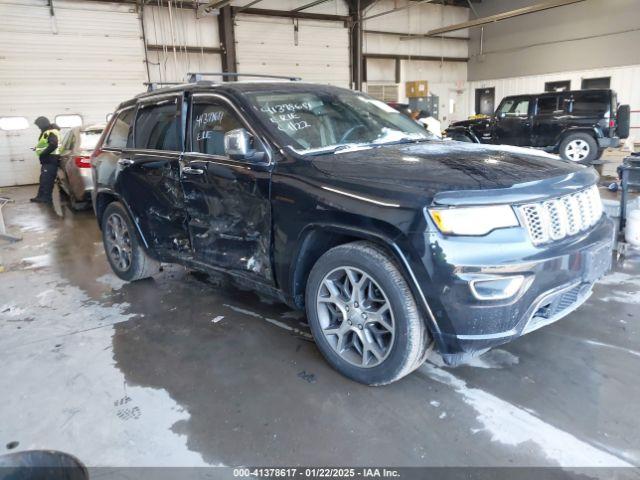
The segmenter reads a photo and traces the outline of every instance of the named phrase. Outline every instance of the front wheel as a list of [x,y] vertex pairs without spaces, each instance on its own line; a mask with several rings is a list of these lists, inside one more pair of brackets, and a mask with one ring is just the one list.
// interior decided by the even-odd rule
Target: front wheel
[[141,244],[135,230],[133,223],[130,218],[127,211],[120,202],[112,202],[107,207],[102,217],[102,230],[103,242],[107,258],[115,274],[125,281],[134,281],[150,277],[159,271],[160,263],[148,255]]
[[589,163],[594,160],[598,154],[598,146],[593,136],[585,133],[578,133],[569,135],[561,142],[560,149],[560,154],[563,159],[574,162]]
[[318,260],[309,276],[306,292],[306,310],[311,329],[319,349],[330,365],[350,379],[369,385],[382,385],[396,381],[419,367],[424,360],[430,341],[428,331],[419,313],[415,300],[407,283],[393,259],[383,250],[368,242],[356,242],[332,248]]

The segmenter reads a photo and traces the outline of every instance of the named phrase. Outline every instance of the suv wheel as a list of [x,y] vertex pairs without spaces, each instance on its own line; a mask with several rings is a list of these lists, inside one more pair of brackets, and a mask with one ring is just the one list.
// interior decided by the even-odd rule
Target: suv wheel
[[112,202],[106,208],[102,218],[102,230],[103,242],[107,258],[114,272],[120,278],[127,281],[134,281],[150,277],[159,271],[160,264],[146,253],[138,238],[133,224],[124,206],[119,202]]
[[569,134],[561,143],[560,148],[560,154],[563,159],[575,162],[582,162],[587,163],[595,160],[598,154],[598,147],[596,141],[591,135],[584,133]]
[[390,383],[410,373],[423,363],[429,344],[429,333],[420,315],[414,298],[403,276],[393,260],[383,250],[367,242],[357,242],[333,248],[324,254],[313,267],[308,280],[306,292],[306,308],[310,326],[319,349],[329,363],[342,374],[353,380],[369,385],[381,385]]

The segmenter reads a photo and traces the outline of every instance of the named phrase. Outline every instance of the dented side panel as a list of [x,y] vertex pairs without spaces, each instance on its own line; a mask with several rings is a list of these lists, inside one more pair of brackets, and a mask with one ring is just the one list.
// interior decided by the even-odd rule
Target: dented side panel
[[186,206],[189,218],[188,225],[195,259],[213,266],[252,274],[262,280],[270,283],[273,279],[270,253],[271,235],[270,173],[266,166],[244,164],[226,159],[218,159],[206,155],[186,154],[183,160],[184,165],[202,171],[202,174],[183,174],[183,185]]
[[156,250],[163,251],[184,252],[189,250],[189,240],[186,225],[186,219],[183,194],[180,182],[179,163],[179,154],[170,152],[151,153],[147,152],[131,152],[128,157],[135,162],[127,167],[118,166],[117,187],[127,203],[150,246]]

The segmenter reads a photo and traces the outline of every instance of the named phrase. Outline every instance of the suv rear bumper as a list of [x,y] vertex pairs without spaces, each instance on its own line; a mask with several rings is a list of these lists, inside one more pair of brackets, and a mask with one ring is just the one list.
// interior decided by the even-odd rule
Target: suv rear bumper
[[[601,220],[589,231],[553,244],[534,248],[523,232],[513,234],[510,243],[503,232],[495,232],[486,237],[496,236],[493,241],[487,238],[471,244],[469,238],[441,237],[431,239],[431,264],[426,267],[432,272],[432,286],[427,297],[437,325],[434,335],[440,351],[446,363],[457,364],[467,356],[507,342],[558,320],[575,310],[589,298],[594,283],[608,271],[611,265],[614,231],[613,222],[604,215]],[[506,299],[480,300],[469,279],[500,279],[522,277],[523,281],[516,293]]]
[[620,138],[616,137],[604,137],[600,138],[597,138],[599,148],[617,148],[621,145],[621,141]]

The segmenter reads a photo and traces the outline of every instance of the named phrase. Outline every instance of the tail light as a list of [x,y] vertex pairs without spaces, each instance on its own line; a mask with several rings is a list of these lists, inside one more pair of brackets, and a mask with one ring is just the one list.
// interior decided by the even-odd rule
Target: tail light
[[75,156],[74,159],[75,165],[79,168],[89,168],[91,167],[91,163],[90,158],[89,156]]
[[609,127],[611,128],[615,128],[616,124],[615,119],[614,121],[613,119],[609,121]]

